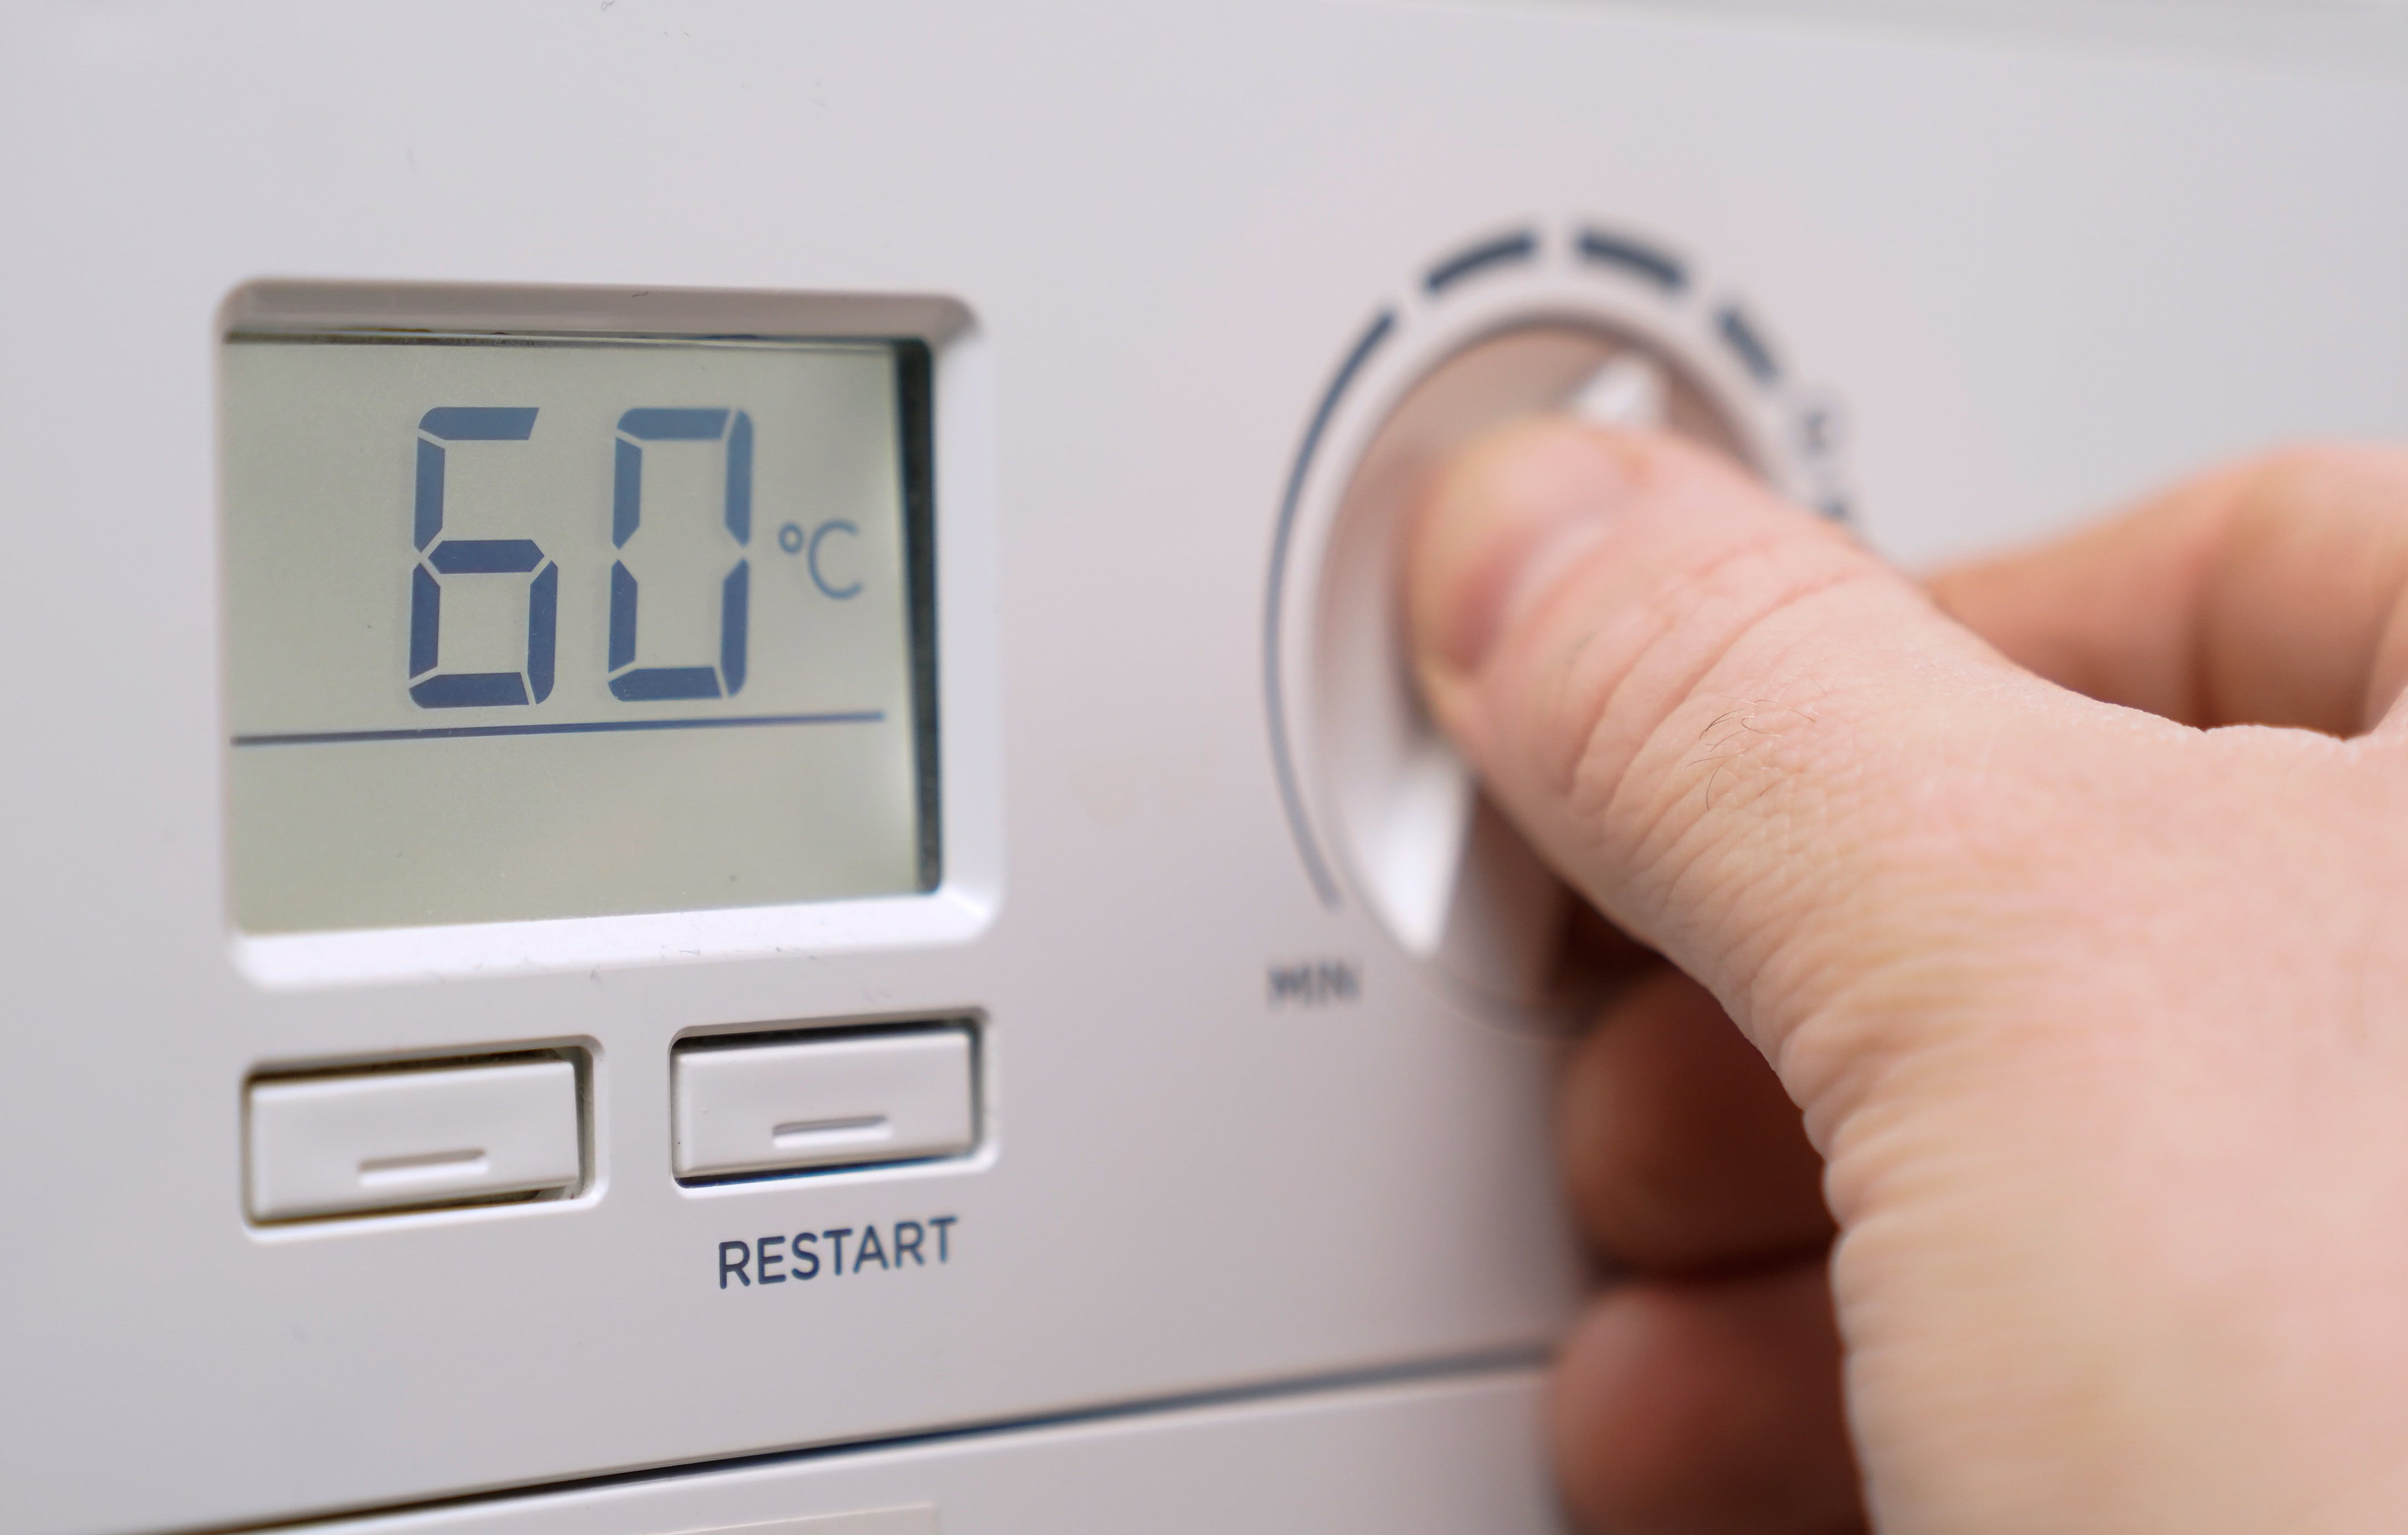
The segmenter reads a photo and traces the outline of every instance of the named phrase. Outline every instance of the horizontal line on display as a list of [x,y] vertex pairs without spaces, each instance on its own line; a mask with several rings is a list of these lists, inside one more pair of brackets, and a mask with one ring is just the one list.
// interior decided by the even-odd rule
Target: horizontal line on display
[[881,723],[886,716],[882,710],[854,711],[508,725],[444,726],[401,729],[237,735],[231,739],[235,747],[280,746],[523,736],[588,734],[639,731]]

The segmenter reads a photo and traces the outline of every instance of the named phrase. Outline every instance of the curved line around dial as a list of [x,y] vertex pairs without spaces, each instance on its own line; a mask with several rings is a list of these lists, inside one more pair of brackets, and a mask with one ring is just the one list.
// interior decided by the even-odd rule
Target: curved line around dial
[[1372,353],[1396,329],[1398,316],[1393,308],[1383,308],[1370,322],[1340,364],[1311,418],[1287,481],[1275,532],[1266,608],[1264,661],[1270,744],[1283,803],[1309,878],[1324,905],[1334,910],[1341,903],[1339,886],[1312,833],[1296,772],[1287,730],[1280,663],[1281,618],[1292,532],[1310,466],[1340,399]]

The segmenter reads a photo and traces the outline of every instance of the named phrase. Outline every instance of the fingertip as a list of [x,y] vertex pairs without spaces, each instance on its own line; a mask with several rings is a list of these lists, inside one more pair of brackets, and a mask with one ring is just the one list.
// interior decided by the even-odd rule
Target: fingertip
[[1861,1491],[1842,1405],[1840,1351],[1825,1273],[1820,1264],[1803,1264],[1744,1278],[1693,1284],[1638,1284],[1611,1293],[1595,1305],[1567,1341],[1556,1370],[1553,1419],[1558,1475],[1568,1508],[1584,1527],[1623,1535],[1812,1535],[1849,1527],[1861,1516]]

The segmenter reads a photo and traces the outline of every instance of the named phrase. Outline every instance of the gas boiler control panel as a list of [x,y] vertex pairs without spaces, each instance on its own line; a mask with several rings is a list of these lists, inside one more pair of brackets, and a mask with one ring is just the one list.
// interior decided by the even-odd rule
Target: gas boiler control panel
[[679,4],[171,7],[30,0],[0,54],[7,241],[0,243],[0,664],[7,669],[0,1098],[0,1535],[704,1532],[1552,1530],[1538,1420],[1545,1365],[1594,1275],[1560,1209],[1549,1104],[1582,995],[1560,963],[1571,904],[1430,728],[1402,662],[1397,596],[1401,532],[1432,464],[1477,430],[1541,409],[1683,432],[1912,565],[2029,536],[2188,468],[2288,436],[2408,433],[2408,90],[2370,52],[2311,77],[2271,56],[2203,71],[2048,32],[1998,50],[1908,20],[1842,25],[1645,6]]

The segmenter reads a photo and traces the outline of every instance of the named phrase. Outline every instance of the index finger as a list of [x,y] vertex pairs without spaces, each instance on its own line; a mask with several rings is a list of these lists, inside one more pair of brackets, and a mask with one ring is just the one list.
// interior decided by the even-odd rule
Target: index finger
[[1928,584],[1939,605],[2024,667],[2085,695],[2201,727],[2243,724],[2301,726],[2342,737],[2365,732],[2381,721],[2408,681],[2408,450],[2335,446],[2294,449],[2200,477],[2105,523],[2038,548],[1946,571]]

